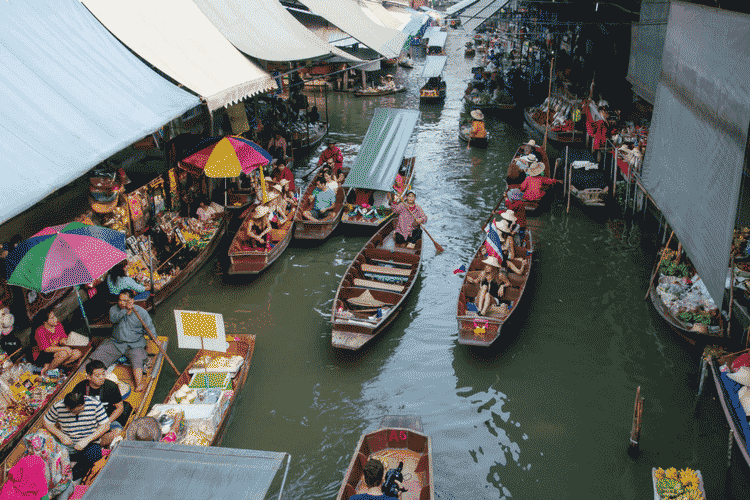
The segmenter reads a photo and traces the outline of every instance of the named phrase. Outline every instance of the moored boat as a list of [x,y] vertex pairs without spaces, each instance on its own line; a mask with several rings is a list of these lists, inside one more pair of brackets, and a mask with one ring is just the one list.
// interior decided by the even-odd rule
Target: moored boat
[[[300,124],[295,127],[291,127],[288,132],[289,133],[293,157],[298,160],[314,151],[322,142],[327,135],[329,130],[329,124],[324,121],[320,121],[314,124]],[[287,163],[290,170],[292,167],[291,163]]]
[[375,88],[355,91],[354,94],[357,97],[385,96],[405,92],[407,87],[400,85],[393,88]]
[[528,226],[522,246],[515,246],[515,256],[527,259],[521,276],[509,270],[507,277],[512,284],[504,289],[501,300],[511,302],[507,308],[500,306],[491,306],[487,316],[480,316],[475,312],[471,312],[469,304],[475,304],[480,285],[468,281],[468,278],[476,279],[481,273],[484,267],[482,260],[486,258],[486,253],[482,252],[484,245],[484,238],[475,254],[464,278],[459,294],[457,306],[457,318],[459,335],[458,340],[459,344],[487,347],[496,341],[500,336],[503,326],[517,309],[518,304],[521,299],[530,275],[533,257],[533,248],[532,229]]
[[[583,144],[585,137],[585,131],[581,130],[565,131],[556,131],[550,126],[546,133],[549,141],[558,146],[573,145]],[[524,110],[524,114],[526,122],[532,129],[542,136],[544,136],[546,128],[546,124],[537,122],[533,116],[532,110],[536,108],[531,107]]]
[[405,301],[415,282],[421,266],[422,239],[411,249],[395,242],[396,219],[390,218],[378,231],[362,249],[352,262],[343,277],[336,292],[331,315],[332,330],[332,346],[343,349],[358,350],[380,333],[394,320],[405,306]]
[[567,154],[568,164],[567,168],[571,169],[569,176],[569,188],[572,196],[585,206],[598,207],[602,207],[606,206],[606,198],[609,192],[607,178],[603,169],[599,166],[597,161],[591,153],[587,150],[568,150]]
[[446,83],[442,77],[442,74],[447,60],[447,56],[427,56],[422,75],[422,77],[428,81],[420,88],[420,103],[432,103],[445,101],[446,95]]
[[[302,197],[299,201],[299,206],[295,217],[294,234],[294,238],[305,240],[322,240],[328,237],[340,223],[344,207],[345,195],[344,189],[340,186],[337,195],[336,204],[327,218],[317,221],[313,221],[305,218],[301,213],[310,208],[309,198],[312,194],[316,186],[316,181],[322,174],[322,170],[327,165],[323,164],[309,182]],[[348,177],[349,167],[343,167],[342,170]]]
[[404,479],[401,486],[406,489],[400,496],[400,500],[431,500],[435,499],[433,480],[431,438],[422,432],[421,420],[413,417],[388,416],[382,420],[379,430],[364,434],[360,437],[338,493],[336,500],[348,500],[351,496],[368,491],[364,481],[363,470],[369,458],[374,458],[383,462],[385,474],[391,469],[397,469],[401,463]]

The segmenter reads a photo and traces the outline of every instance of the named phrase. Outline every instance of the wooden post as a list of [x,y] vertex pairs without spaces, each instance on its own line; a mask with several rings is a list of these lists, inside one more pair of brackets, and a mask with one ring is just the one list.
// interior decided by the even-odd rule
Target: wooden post
[[366,82],[366,73],[364,69],[362,71],[361,69],[362,75],[362,88],[363,90],[367,87]]
[[700,397],[702,392],[708,369],[708,364],[712,358],[708,357],[702,361],[701,373],[700,377],[698,390],[697,395],[698,399]]
[[636,393],[634,408],[633,420],[628,451],[629,456],[633,458],[637,457],[639,450],[639,443],[641,430],[644,400],[640,395],[641,386],[638,386]]
[[729,434],[729,438],[727,456],[727,466],[725,476],[724,488],[725,492],[725,498],[729,498],[728,494],[730,489],[732,451],[734,442],[734,432],[730,427]]
[[550,78],[548,95],[546,116],[545,133],[543,143],[543,148],[546,152],[547,139],[549,127],[549,117],[551,105],[551,94],[553,77],[554,57],[553,55],[550,66]]
[[646,296],[645,295],[644,300],[646,300],[650,293],[651,289],[653,285],[653,281],[659,269],[660,265],[664,258],[664,254],[665,254],[674,233],[674,231],[672,230],[669,238],[664,248],[664,251],[661,252],[661,255],[657,265],[652,274],[649,283],[649,285]]
[[726,337],[730,339],[731,324],[733,305],[733,300],[735,283],[734,262],[735,256],[733,253],[730,260],[731,281],[730,279],[730,296],[728,316],[727,320],[727,324]]
[[568,193],[567,204],[566,213],[569,213],[570,203],[572,180],[572,165],[568,167],[568,180],[567,178]]

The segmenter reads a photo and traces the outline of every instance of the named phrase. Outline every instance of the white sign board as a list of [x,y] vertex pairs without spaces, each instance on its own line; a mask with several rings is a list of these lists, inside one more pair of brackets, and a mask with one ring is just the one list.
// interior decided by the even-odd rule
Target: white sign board
[[226,352],[229,345],[226,339],[223,317],[221,314],[196,311],[174,310],[178,337],[178,347],[192,349],[204,349],[221,352]]

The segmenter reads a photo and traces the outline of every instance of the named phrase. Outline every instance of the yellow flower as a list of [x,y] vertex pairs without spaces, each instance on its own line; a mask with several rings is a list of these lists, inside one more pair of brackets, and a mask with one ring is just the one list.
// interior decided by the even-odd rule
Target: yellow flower
[[664,478],[665,474],[665,470],[660,467],[654,473],[655,478],[658,480]]
[[669,478],[670,479],[678,480],[679,478],[678,471],[673,466],[665,471],[665,477]]

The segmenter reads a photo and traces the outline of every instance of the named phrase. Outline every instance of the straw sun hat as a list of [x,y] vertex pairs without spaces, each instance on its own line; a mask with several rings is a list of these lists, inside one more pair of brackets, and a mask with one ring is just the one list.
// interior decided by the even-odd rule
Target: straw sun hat
[[534,147],[532,146],[536,146],[536,144],[535,140],[531,139],[526,143],[524,143],[524,145],[528,145]]
[[142,417],[133,421],[127,431],[127,439],[133,441],[157,441],[161,440],[162,434],[161,427],[158,421],[153,417]]
[[533,163],[533,162],[537,162],[537,158],[534,154],[530,154],[526,156],[525,159],[526,160]]
[[353,305],[365,307],[380,307],[387,304],[378,300],[373,297],[369,290],[365,290],[360,296],[347,299],[348,302]]
[[534,162],[530,167],[528,173],[528,175],[533,176],[537,176],[541,175],[544,171],[544,164],[540,162]]
[[477,109],[470,112],[471,117],[475,119],[476,120],[480,120],[480,121],[484,120],[484,116],[482,112],[482,111]]
[[272,189],[277,191],[282,192],[283,188],[281,184],[279,183],[280,184],[275,184]]
[[500,214],[502,218],[512,223],[516,223],[517,219],[513,210],[506,210]]
[[261,205],[257,207],[256,207],[251,214],[252,219],[259,219],[263,217],[269,213],[270,211],[269,207],[265,206],[266,205]]
[[501,267],[499,262],[497,258],[493,256],[488,256],[486,259],[482,260],[482,262],[489,265],[494,267],[499,268]]

